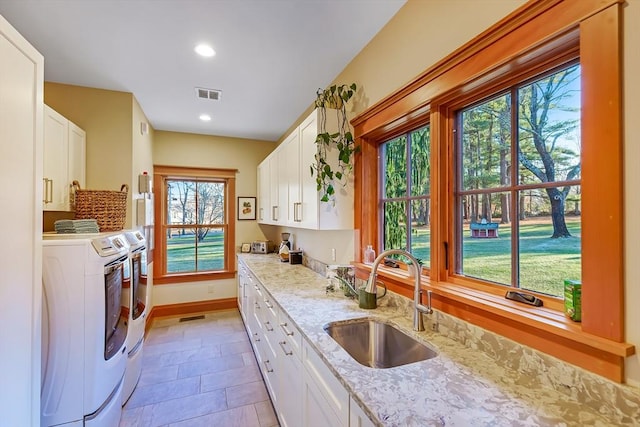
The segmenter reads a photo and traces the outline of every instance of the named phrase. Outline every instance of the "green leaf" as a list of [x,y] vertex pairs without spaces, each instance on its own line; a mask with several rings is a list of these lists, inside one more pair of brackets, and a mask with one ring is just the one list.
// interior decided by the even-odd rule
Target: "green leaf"
[[345,140],[349,142],[353,142],[353,137],[351,133],[352,132],[347,131],[344,136]]
[[330,165],[325,165],[324,168],[324,173],[328,173],[327,174],[331,172],[331,168]]
[[336,178],[339,180],[341,180],[343,175],[342,173],[338,171],[338,172],[335,173]]
[[329,200],[328,196],[326,193],[321,199],[322,202],[328,202]]
[[335,193],[334,189],[332,185],[328,185],[327,187],[327,191],[326,191],[328,195],[333,195]]

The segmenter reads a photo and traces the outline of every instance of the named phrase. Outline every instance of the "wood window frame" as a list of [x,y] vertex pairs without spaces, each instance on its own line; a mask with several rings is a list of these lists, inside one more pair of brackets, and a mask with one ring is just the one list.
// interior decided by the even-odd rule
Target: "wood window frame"
[[[355,162],[355,247],[356,275],[365,279],[371,267],[361,263],[362,249],[372,242],[379,250],[378,171],[377,164],[378,144],[430,121],[432,166],[431,268],[429,277],[423,276],[423,287],[433,290],[433,307],[618,382],[624,382],[624,359],[635,352],[634,346],[624,342],[624,314],[622,166],[622,46],[621,42],[622,0],[540,0],[527,3],[427,70],[408,84],[353,119],[356,141],[361,148]],[[482,282],[454,277],[444,261],[454,256],[453,240],[452,151],[453,107],[470,96],[495,93],[499,87],[523,80],[576,57],[580,59],[582,80],[582,141],[587,148],[582,153],[582,222],[587,225],[582,229],[583,323],[574,323],[564,316],[559,299],[547,298],[543,308],[529,307],[504,299],[504,289],[491,291]],[[382,267],[379,275],[391,289],[408,297],[412,297],[412,282],[405,274]],[[598,148],[597,141],[608,141],[606,148]],[[603,239],[602,229],[609,231]]]
[[[235,225],[236,211],[235,180],[237,169],[215,169],[154,165],[154,205],[155,217],[154,238],[155,242],[154,259],[154,284],[171,284],[211,280],[229,279],[235,277],[236,270],[235,257]],[[218,271],[178,273],[166,274],[166,249],[167,239],[164,227],[167,211],[165,203],[166,199],[165,184],[166,179],[182,179],[180,178],[207,179],[221,179],[226,182],[225,189],[225,212],[227,227],[225,235],[225,264],[223,269]]]

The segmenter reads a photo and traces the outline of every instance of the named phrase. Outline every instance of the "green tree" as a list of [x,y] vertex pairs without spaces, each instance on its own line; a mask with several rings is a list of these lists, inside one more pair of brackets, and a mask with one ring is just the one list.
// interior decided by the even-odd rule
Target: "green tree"
[[[579,89],[575,84],[579,82],[580,72],[579,66],[576,65],[520,88],[518,92],[519,102],[519,131],[518,158],[521,165],[534,177],[542,183],[549,183],[559,181],[570,181],[579,177],[581,166],[579,153],[571,149],[565,141],[574,135],[579,125],[579,104],[576,100],[575,93]],[[570,184],[562,187],[549,187],[545,188],[551,207],[553,230],[552,238],[571,237],[565,221],[565,202],[571,190]]]

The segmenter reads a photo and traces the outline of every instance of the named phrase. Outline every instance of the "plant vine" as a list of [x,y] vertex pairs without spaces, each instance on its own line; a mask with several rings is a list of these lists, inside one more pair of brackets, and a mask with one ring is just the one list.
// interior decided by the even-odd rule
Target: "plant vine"
[[[356,92],[357,88],[355,83],[348,85],[333,85],[326,89],[318,89],[315,104],[320,113],[318,134],[316,140],[317,151],[315,157],[315,163],[310,166],[311,175],[316,177],[317,191],[322,194],[321,202],[335,202],[336,185],[346,186],[349,176],[353,169],[352,157],[358,150],[353,137],[346,112],[346,105]],[[331,134],[327,129],[327,109],[333,109],[337,116],[337,129]],[[338,155],[331,153],[335,148]]]

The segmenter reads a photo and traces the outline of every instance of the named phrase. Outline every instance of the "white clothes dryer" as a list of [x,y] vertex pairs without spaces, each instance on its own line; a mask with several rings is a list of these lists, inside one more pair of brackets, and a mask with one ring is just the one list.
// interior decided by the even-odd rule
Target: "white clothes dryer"
[[146,282],[147,262],[146,241],[142,233],[136,229],[124,233],[129,246],[130,269],[125,274],[125,285],[122,296],[122,304],[128,322],[126,343],[127,351],[127,360],[122,397],[122,405],[124,406],[134,391],[141,374],[146,314],[147,316],[146,299]]
[[83,235],[46,233],[43,237],[43,284],[42,341],[41,426],[68,426],[117,427],[120,419],[123,382],[126,363],[126,322],[121,317],[121,297],[125,266],[128,262],[128,246],[123,234],[103,233]]

